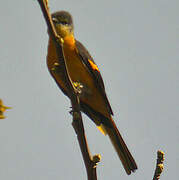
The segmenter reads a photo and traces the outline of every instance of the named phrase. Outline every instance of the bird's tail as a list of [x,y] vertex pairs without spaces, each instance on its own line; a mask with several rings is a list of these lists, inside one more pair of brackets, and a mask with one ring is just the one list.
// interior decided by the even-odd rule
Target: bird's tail
[[115,124],[112,118],[111,119],[112,127],[106,127],[105,125],[105,129],[115,149],[120,159],[127,174],[129,175],[137,169],[137,166],[135,161],[128,149],[124,141]]
[[135,161],[128,149],[125,143],[116,126],[111,116],[105,117],[95,111],[85,104],[81,102],[81,105],[80,103],[83,112],[89,116],[97,126],[100,131],[105,135],[109,134],[108,135],[119,157],[122,163],[125,170],[128,175],[135,171],[137,168],[136,162]]

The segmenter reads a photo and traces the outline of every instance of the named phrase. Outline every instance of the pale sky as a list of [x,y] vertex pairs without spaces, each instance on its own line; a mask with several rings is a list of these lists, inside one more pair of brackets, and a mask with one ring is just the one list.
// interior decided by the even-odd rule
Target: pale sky
[[[102,159],[97,168],[98,180],[105,180],[113,179],[136,180],[152,179],[155,167],[157,150],[163,150],[165,154],[164,171],[160,180],[178,180],[179,158],[179,96],[178,92],[179,62],[179,0],[113,0],[109,1],[105,0],[50,0],[51,13],[58,10],[67,10],[73,15],[76,39],[80,40],[87,48],[101,71],[105,84],[108,97],[114,113],[114,119],[130,150],[136,160],[139,169],[132,176],[127,176],[108,138],[102,135],[88,117],[84,116],[84,122],[90,149],[93,154],[101,154]],[[70,102],[61,92],[48,72],[46,65],[46,59],[48,39],[46,24],[39,6],[36,0],[19,0],[15,1],[7,0],[1,2],[0,10],[1,14],[0,19],[1,24],[0,33],[0,96],[4,101],[5,105],[13,107],[4,114],[8,117],[0,122],[0,180],[57,180],[66,179],[71,180],[75,179],[82,180],[87,179],[85,168],[75,134],[71,124],[72,118],[69,112]]]

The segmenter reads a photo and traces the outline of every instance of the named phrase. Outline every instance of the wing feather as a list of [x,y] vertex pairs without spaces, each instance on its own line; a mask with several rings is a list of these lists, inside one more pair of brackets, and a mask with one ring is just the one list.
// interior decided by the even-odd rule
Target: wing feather
[[94,82],[95,84],[97,88],[98,88],[102,95],[108,108],[110,114],[113,115],[113,112],[107,97],[106,94],[103,80],[98,68],[93,59],[87,50],[80,42],[76,40],[76,44],[77,52],[80,58],[85,65],[88,69],[91,74],[92,78],[93,76]]

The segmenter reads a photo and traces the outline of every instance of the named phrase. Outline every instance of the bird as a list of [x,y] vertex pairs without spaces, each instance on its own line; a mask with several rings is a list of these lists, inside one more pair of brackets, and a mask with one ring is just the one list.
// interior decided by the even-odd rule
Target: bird
[[[66,11],[58,11],[51,14],[52,21],[54,25],[56,31],[63,41],[62,50],[64,58],[66,63],[66,67],[68,70],[69,76],[72,82],[78,93],[79,98],[80,102],[80,110],[84,113],[95,123],[98,128],[104,135],[108,135],[118,155],[127,174],[129,175],[137,169],[137,165],[121,135],[112,117],[113,113],[111,106],[107,97],[103,80],[100,71],[98,67],[89,53],[82,43],[75,39],[74,32],[74,28],[73,19],[70,13]],[[66,86],[64,81],[63,74],[61,74],[56,71],[60,66],[55,45],[49,32],[49,38],[47,52],[47,66],[50,73],[54,79],[58,86],[64,94],[70,98],[67,92],[68,90]]]

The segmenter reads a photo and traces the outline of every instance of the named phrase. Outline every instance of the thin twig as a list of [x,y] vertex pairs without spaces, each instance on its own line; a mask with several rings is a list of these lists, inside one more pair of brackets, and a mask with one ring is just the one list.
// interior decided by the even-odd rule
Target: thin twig
[[49,33],[53,40],[56,47],[56,50],[60,66],[60,68],[64,76],[64,81],[68,91],[67,93],[71,100],[72,108],[73,120],[72,125],[75,130],[83,157],[85,164],[86,169],[88,178],[88,180],[97,180],[96,171],[96,166],[100,159],[98,155],[91,157],[86,138],[80,110],[80,102],[78,97],[73,86],[73,84],[69,76],[65,61],[63,54],[62,45],[63,47],[63,39],[57,35],[54,26],[52,22],[50,12],[49,14],[49,9],[47,6],[47,1],[43,0],[38,0],[39,3],[45,19],[48,27]]
[[160,151],[158,151],[157,154],[157,158],[156,167],[154,175],[153,180],[159,180],[160,176],[163,171],[164,165],[163,167],[164,157],[164,152]]

